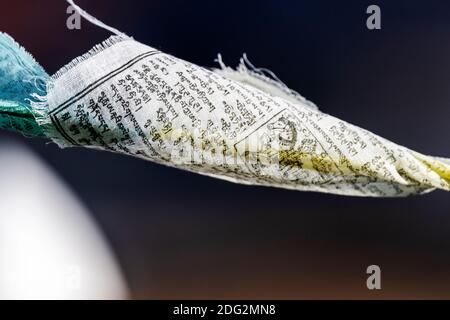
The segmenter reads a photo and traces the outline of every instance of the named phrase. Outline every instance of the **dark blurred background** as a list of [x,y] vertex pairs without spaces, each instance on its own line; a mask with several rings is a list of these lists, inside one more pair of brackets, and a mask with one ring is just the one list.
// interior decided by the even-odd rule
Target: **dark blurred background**
[[[15,140],[29,145],[56,170],[88,206],[113,248],[128,282],[133,298],[210,299],[310,298],[450,298],[450,194],[439,191],[427,195],[402,199],[379,199],[357,198],[237,185],[123,156],[76,148],[63,150],[40,139],[28,139],[1,131],[0,141]],[[149,45],[200,65],[212,66],[219,51],[228,65],[236,66],[242,53],[246,52],[254,65],[270,68],[287,84],[317,104],[322,110],[422,153],[450,157],[449,125],[450,113],[450,1],[298,1],[279,0],[267,1],[95,0],[77,0],[78,4],[100,19]],[[109,33],[83,20],[81,31],[66,29],[67,5],[63,0],[1,0],[0,30],[8,33],[29,50],[50,74],[107,37]],[[366,267],[372,264],[380,265],[382,274],[382,291],[369,291],[366,287]],[[371,3],[381,6],[382,30],[371,31],[366,28],[366,9]]]

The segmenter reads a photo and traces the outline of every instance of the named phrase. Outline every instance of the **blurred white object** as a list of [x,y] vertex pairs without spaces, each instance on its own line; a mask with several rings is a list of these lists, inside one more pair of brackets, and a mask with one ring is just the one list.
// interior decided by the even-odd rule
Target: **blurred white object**
[[127,289],[115,259],[94,222],[90,217],[86,209],[61,180],[31,152],[16,144],[0,143],[0,299],[122,299],[127,297]]

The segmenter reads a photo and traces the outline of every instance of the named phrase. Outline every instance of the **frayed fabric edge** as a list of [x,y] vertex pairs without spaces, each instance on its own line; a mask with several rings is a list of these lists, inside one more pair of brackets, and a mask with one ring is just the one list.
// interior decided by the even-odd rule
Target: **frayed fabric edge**
[[71,146],[71,144],[67,143],[54,126],[50,114],[50,108],[48,102],[48,96],[54,86],[55,82],[65,74],[75,67],[114,45],[123,41],[133,39],[128,37],[113,35],[95,46],[86,53],[75,58],[66,65],[62,67],[45,82],[45,96],[38,93],[33,93],[28,102],[29,103],[36,121],[42,129],[47,137],[57,144],[61,148]]
[[0,31],[0,35],[1,34],[7,38],[14,44],[19,48],[20,48],[21,52],[25,54],[29,59],[44,71],[46,70],[41,66],[41,65],[34,57],[30,52],[29,52],[20,44],[12,37],[8,34],[4,32]]
[[35,109],[38,115],[36,120],[43,129],[48,138],[49,138],[61,148],[69,147],[73,147],[74,145],[65,140],[57,130],[53,124],[51,119],[48,101],[48,96],[54,86],[55,82],[71,70],[78,66],[80,64],[90,60],[92,58],[98,54],[115,45],[124,41],[133,40],[133,38],[125,35],[113,35],[100,43],[95,45],[94,47],[84,54],[73,59],[68,63],[59,69],[56,73],[51,76],[51,80],[47,84],[47,94],[44,96],[36,96],[36,101],[31,101],[34,111]]
[[244,52],[239,64],[235,69],[224,64],[221,54],[218,54],[216,61],[219,65],[221,69],[215,69],[213,70],[223,76],[242,83],[251,85],[268,93],[279,96],[281,92],[284,97],[295,103],[299,102],[313,110],[318,110],[318,107],[312,102],[308,100],[296,91],[290,88],[282,81],[277,77],[275,73],[268,69],[255,67],[250,61]]
[[69,71],[74,68],[81,63],[82,63],[96,55],[118,43],[128,40],[132,40],[134,38],[130,37],[117,35],[114,35],[100,43],[96,45],[86,53],[82,55],[75,58],[64,66],[59,69],[56,73],[51,76],[52,80],[54,81],[60,78]]
[[54,142],[60,145],[57,141],[59,141],[61,137],[53,124],[50,116],[50,112],[48,102],[48,94],[49,90],[53,87],[53,80],[49,80],[46,85],[47,85],[47,94],[45,95],[33,94],[31,99],[29,101],[34,116],[37,123],[43,131],[46,137],[50,139]]
[[90,58],[120,42],[127,40],[132,40],[133,38],[120,31],[105,24],[86,12],[74,3],[73,0],[67,0],[69,4],[73,6],[79,14],[92,23],[100,27],[110,31],[116,34],[96,45],[86,53],[76,58],[61,68],[54,74],[50,76],[46,73],[44,69],[29,52],[6,33],[0,32],[0,34],[5,35],[11,43],[12,43],[33,63],[40,68],[42,72],[47,77],[32,77],[22,81],[27,81],[34,82],[35,91],[25,100],[27,104],[26,108],[29,108],[29,112],[34,118],[36,123],[42,130],[45,136],[50,139],[61,147],[68,146],[68,145],[58,132],[53,124],[50,114],[50,107],[48,101],[49,94],[55,85],[55,81],[59,79],[69,71]]
[[[47,137],[52,134],[52,128],[51,121],[48,116],[49,112],[49,108],[46,101],[48,90],[52,85],[52,80],[45,70],[29,51],[28,51],[13,38],[8,34],[0,31],[0,34],[6,38],[12,44],[36,67],[40,69],[40,73],[46,76],[30,76],[23,79],[22,81],[32,83],[35,89],[35,92],[29,94],[29,97],[24,99],[24,105],[19,100],[18,103],[28,110],[28,114],[34,118],[35,122],[42,130],[43,134]],[[22,133],[25,137],[31,136],[24,131]],[[39,133],[32,136],[42,136]]]

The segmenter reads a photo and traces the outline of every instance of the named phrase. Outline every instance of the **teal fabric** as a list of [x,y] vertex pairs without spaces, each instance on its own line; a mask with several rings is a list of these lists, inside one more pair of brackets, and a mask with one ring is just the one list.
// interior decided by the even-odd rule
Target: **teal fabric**
[[42,98],[46,96],[46,84],[51,78],[29,53],[27,52],[8,35],[0,32],[0,129],[4,129],[19,132],[29,136],[45,136],[43,131],[36,121],[39,116],[38,111],[33,109],[30,101],[41,102]]

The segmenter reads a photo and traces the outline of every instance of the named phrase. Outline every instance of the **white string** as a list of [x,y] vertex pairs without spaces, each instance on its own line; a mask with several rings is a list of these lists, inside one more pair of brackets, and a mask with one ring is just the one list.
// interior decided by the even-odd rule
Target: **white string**
[[107,30],[117,35],[126,38],[130,38],[126,34],[112,27],[107,25],[101,21],[91,15],[75,4],[73,0],[66,0],[81,16],[91,23]]

